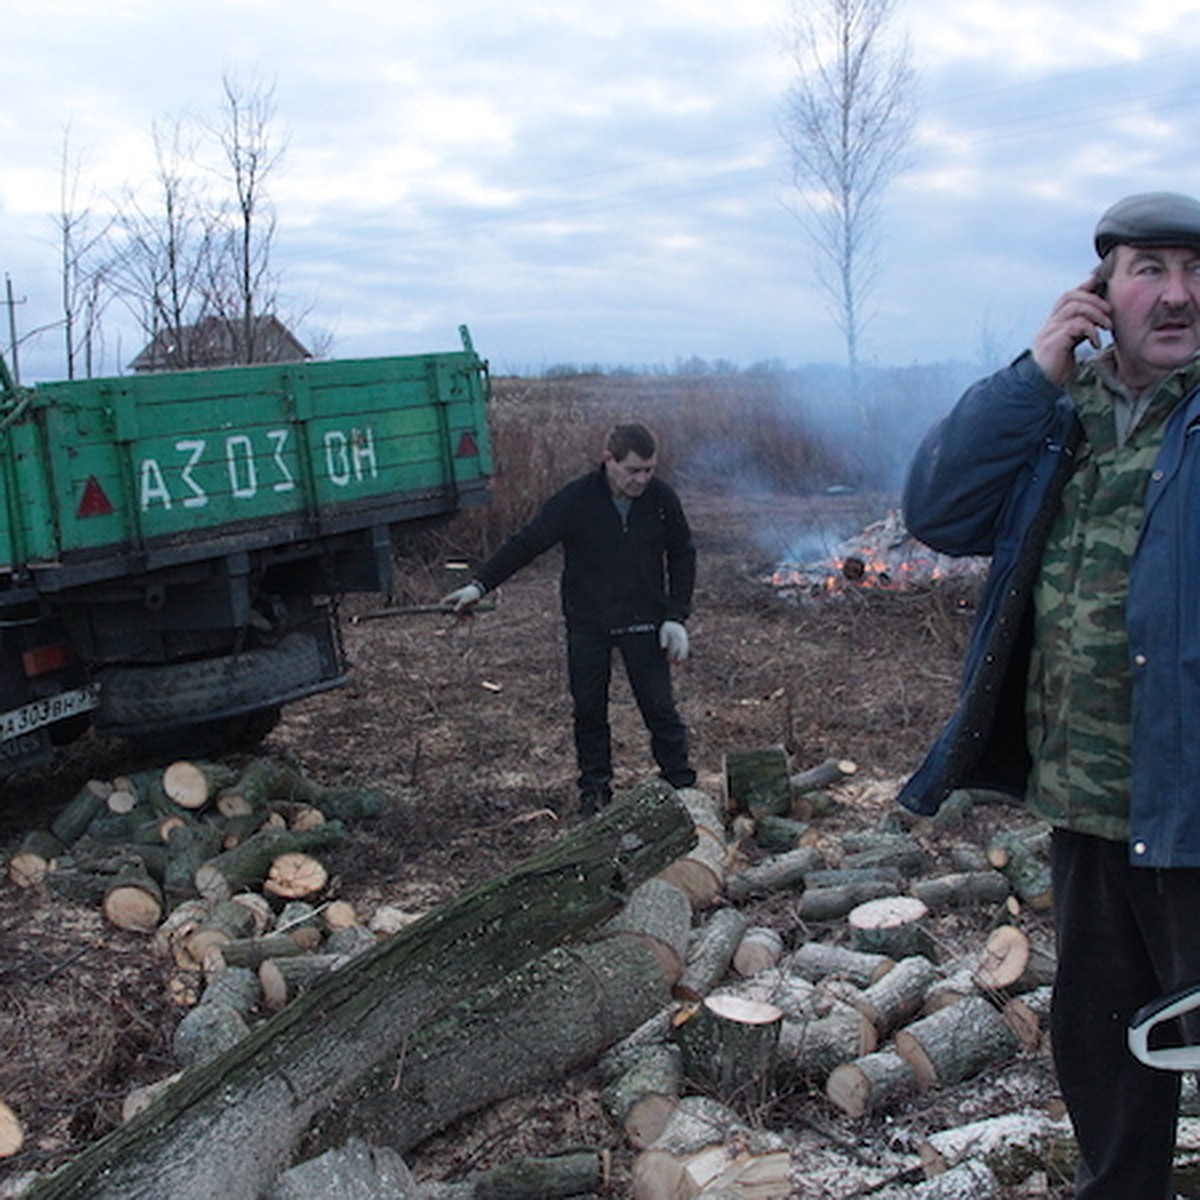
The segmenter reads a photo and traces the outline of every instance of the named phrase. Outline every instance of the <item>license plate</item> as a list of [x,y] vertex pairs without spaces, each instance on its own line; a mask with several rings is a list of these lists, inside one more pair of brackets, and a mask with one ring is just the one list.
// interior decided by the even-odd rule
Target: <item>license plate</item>
[[98,702],[98,688],[94,685],[59,693],[53,696],[34,701],[0,715],[0,739],[11,739],[61,720],[95,708]]

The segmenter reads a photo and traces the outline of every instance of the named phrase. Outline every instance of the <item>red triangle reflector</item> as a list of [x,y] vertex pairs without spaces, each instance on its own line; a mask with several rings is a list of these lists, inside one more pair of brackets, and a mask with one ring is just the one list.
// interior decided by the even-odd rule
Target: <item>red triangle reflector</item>
[[77,517],[81,518],[110,515],[115,511],[96,476],[89,476],[84,489],[77,511]]
[[477,457],[479,452],[477,443],[474,436],[471,431],[464,431],[460,436],[455,456],[458,458]]

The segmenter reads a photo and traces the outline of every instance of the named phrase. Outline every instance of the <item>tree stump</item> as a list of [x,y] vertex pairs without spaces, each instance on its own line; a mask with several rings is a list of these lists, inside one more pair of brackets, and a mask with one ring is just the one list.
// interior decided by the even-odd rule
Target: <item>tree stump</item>
[[776,1055],[783,1014],[776,1006],[724,994],[710,995],[676,1031],[685,1077],[712,1091],[724,1102],[761,1103],[773,1092]]

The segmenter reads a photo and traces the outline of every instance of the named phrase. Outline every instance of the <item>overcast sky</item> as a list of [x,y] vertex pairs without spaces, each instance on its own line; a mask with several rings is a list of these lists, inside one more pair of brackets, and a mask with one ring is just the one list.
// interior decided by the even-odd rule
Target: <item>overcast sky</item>
[[[210,118],[220,110],[222,75],[272,84],[286,155],[271,181],[285,309],[306,313],[306,329],[328,331],[336,357],[451,349],[464,322],[496,373],[537,371],[559,363],[670,367],[693,356],[748,365],[773,358],[794,365],[841,359],[841,340],[817,283],[778,126],[789,81],[788,0],[354,0],[7,0],[0,50],[4,160],[0,168],[0,267],[11,280],[20,335],[57,319],[57,212],[64,138],[81,165],[79,201],[98,217],[124,188],[149,182],[153,169],[151,127],[184,113]],[[897,0],[897,28],[910,38],[921,87],[911,167],[890,186],[864,356],[885,365],[1005,356],[1024,347],[1055,296],[1091,269],[1091,228],[1106,205],[1130,191],[1200,189],[1200,0],[1002,0]],[[50,332],[21,343],[20,363],[25,381],[62,374],[61,337]],[[105,370],[115,371],[141,348],[137,330],[111,325]]]

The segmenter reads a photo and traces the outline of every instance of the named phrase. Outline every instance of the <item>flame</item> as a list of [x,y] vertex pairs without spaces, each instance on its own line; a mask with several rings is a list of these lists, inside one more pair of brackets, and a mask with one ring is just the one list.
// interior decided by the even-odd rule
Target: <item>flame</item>
[[986,570],[987,560],[978,558],[954,558],[936,553],[908,533],[897,510],[891,510],[884,519],[874,523],[846,542],[826,560],[816,563],[780,563],[767,579],[774,588],[802,590],[813,597],[860,589],[902,590],[925,586],[948,579],[976,579]]

